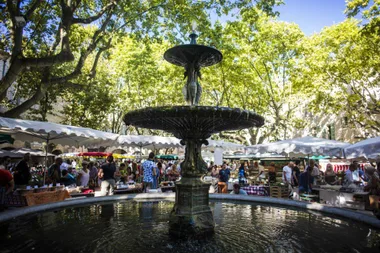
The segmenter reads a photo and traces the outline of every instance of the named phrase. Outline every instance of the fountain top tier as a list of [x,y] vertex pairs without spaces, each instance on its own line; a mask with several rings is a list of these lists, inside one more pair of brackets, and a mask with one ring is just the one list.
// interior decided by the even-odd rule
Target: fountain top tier
[[185,68],[185,77],[188,78],[183,91],[186,100],[190,106],[170,106],[150,108],[146,108],[129,112],[124,116],[124,122],[128,125],[132,125],[145,128],[163,130],[171,133],[178,138],[184,141],[190,140],[194,140],[202,142],[206,144],[206,139],[213,134],[226,130],[238,130],[251,127],[261,127],[264,123],[264,118],[254,112],[235,108],[204,106],[197,106],[202,92],[202,89],[198,81],[200,77],[200,68],[216,64],[222,60],[222,55],[220,51],[211,47],[196,44],[197,35],[193,32],[190,36],[191,41],[190,44],[176,46],[166,51],[164,55],[165,59],[171,63]]
[[175,65],[184,67],[185,69],[189,67],[189,65],[194,64],[198,68],[211,66],[218,63],[222,60],[222,53],[218,50],[214,48],[202,45],[196,44],[196,38],[198,37],[194,32],[189,36],[191,40],[189,44],[176,46],[167,50],[164,54],[164,58],[169,62]]

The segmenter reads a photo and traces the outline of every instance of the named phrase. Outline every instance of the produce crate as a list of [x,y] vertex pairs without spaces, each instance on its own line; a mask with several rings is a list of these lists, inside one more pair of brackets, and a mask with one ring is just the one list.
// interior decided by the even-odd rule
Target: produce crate
[[270,197],[279,198],[288,198],[289,196],[289,191],[287,186],[271,186],[270,189]]

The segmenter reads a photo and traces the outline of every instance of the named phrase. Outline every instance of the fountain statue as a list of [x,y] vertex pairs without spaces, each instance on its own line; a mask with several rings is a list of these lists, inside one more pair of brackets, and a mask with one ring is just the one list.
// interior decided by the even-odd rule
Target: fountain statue
[[174,207],[170,215],[169,226],[170,234],[181,237],[192,235],[203,235],[214,231],[214,219],[209,204],[209,184],[202,181],[201,177],[207,173],[207,165],[201,157],[201,144],[209,145],[207,140],[212,134],[227,130],[238,130],[251,127],[261,127],[264,123],[264,118],[254,112],[235,108],[204,106],[198,106],[202,91],[198,78],[202,78],[199,69],[219,63],[222,59],[222,53],[214,48],[196,44],[197,35],[193,32],[190,36],[190,44],[176,46],[166,51],[164,57],[168,62],[185,68],[185,77],[187,81],[183,89],[185,99],[189,106],[168,106],[142,109],[129,112],[124,116],[124,122],[128,125],[132,125],[146,128],[163,130],[171,133],[181,140],[181,145],[186,145],[185,152],[185,160],[181,163],[182,179],[176,183],[176,195]]

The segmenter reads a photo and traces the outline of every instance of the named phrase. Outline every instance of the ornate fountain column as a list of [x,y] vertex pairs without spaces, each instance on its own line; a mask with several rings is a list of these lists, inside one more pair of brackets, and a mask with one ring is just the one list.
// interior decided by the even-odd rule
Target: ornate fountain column
[[210,184],[201,181],[201,176],[207,173],[207,165],[204,161],[201,155],[201,148],[202,144],[208,144],[207,141],[199,139],[186,139],[181,141],[186,145],[185,156],[185,160],[181,163],[182,179],[176,183],[176,196],[175,205],[170,215],[169,226],[169,232],[173,235],[180,237],[191,235],[201,235],[209,233],[214,230],[214,219],[209,204],[209,192]]

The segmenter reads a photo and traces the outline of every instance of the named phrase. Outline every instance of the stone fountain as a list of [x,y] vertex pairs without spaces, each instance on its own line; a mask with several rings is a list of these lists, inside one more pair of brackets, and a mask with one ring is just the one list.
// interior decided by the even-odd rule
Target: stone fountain
[[214,48],[196,44],[197,35],[193,32],[190,36],[190,44],[176,46],[166,51],[164,57],[168,62],[185,68],[185,77],[187,81],[183,89],[183,93],[189,106],[171,106],[147,108],[129,112],[124,116],[124,122],[128,125],[132,125],[145,128],[165,130],[181,140],[181,144],[186,145],[185,152],[185,160],[181,163],[182,179],[176,183],[176,195],[174,207],[170,215],[169,228],[170,234],[180,237],[195,235],[196,236],[208,234],[214,231],[215,224],[209,204],[209,184],[202,181],[201,177],[207,173],[207,166],[201,155],[201,148],[202,144],[208,145],[208,139],[212,134],[227,130],[238,130],[253,127],[261,127],[264,123],[264,118],[254,112],[235,108],[204,106],[198,106],[201,97],[202,89],[198,81],[201,77],[200,68],[210,66],[219,63],[222,59],[222,53]]

